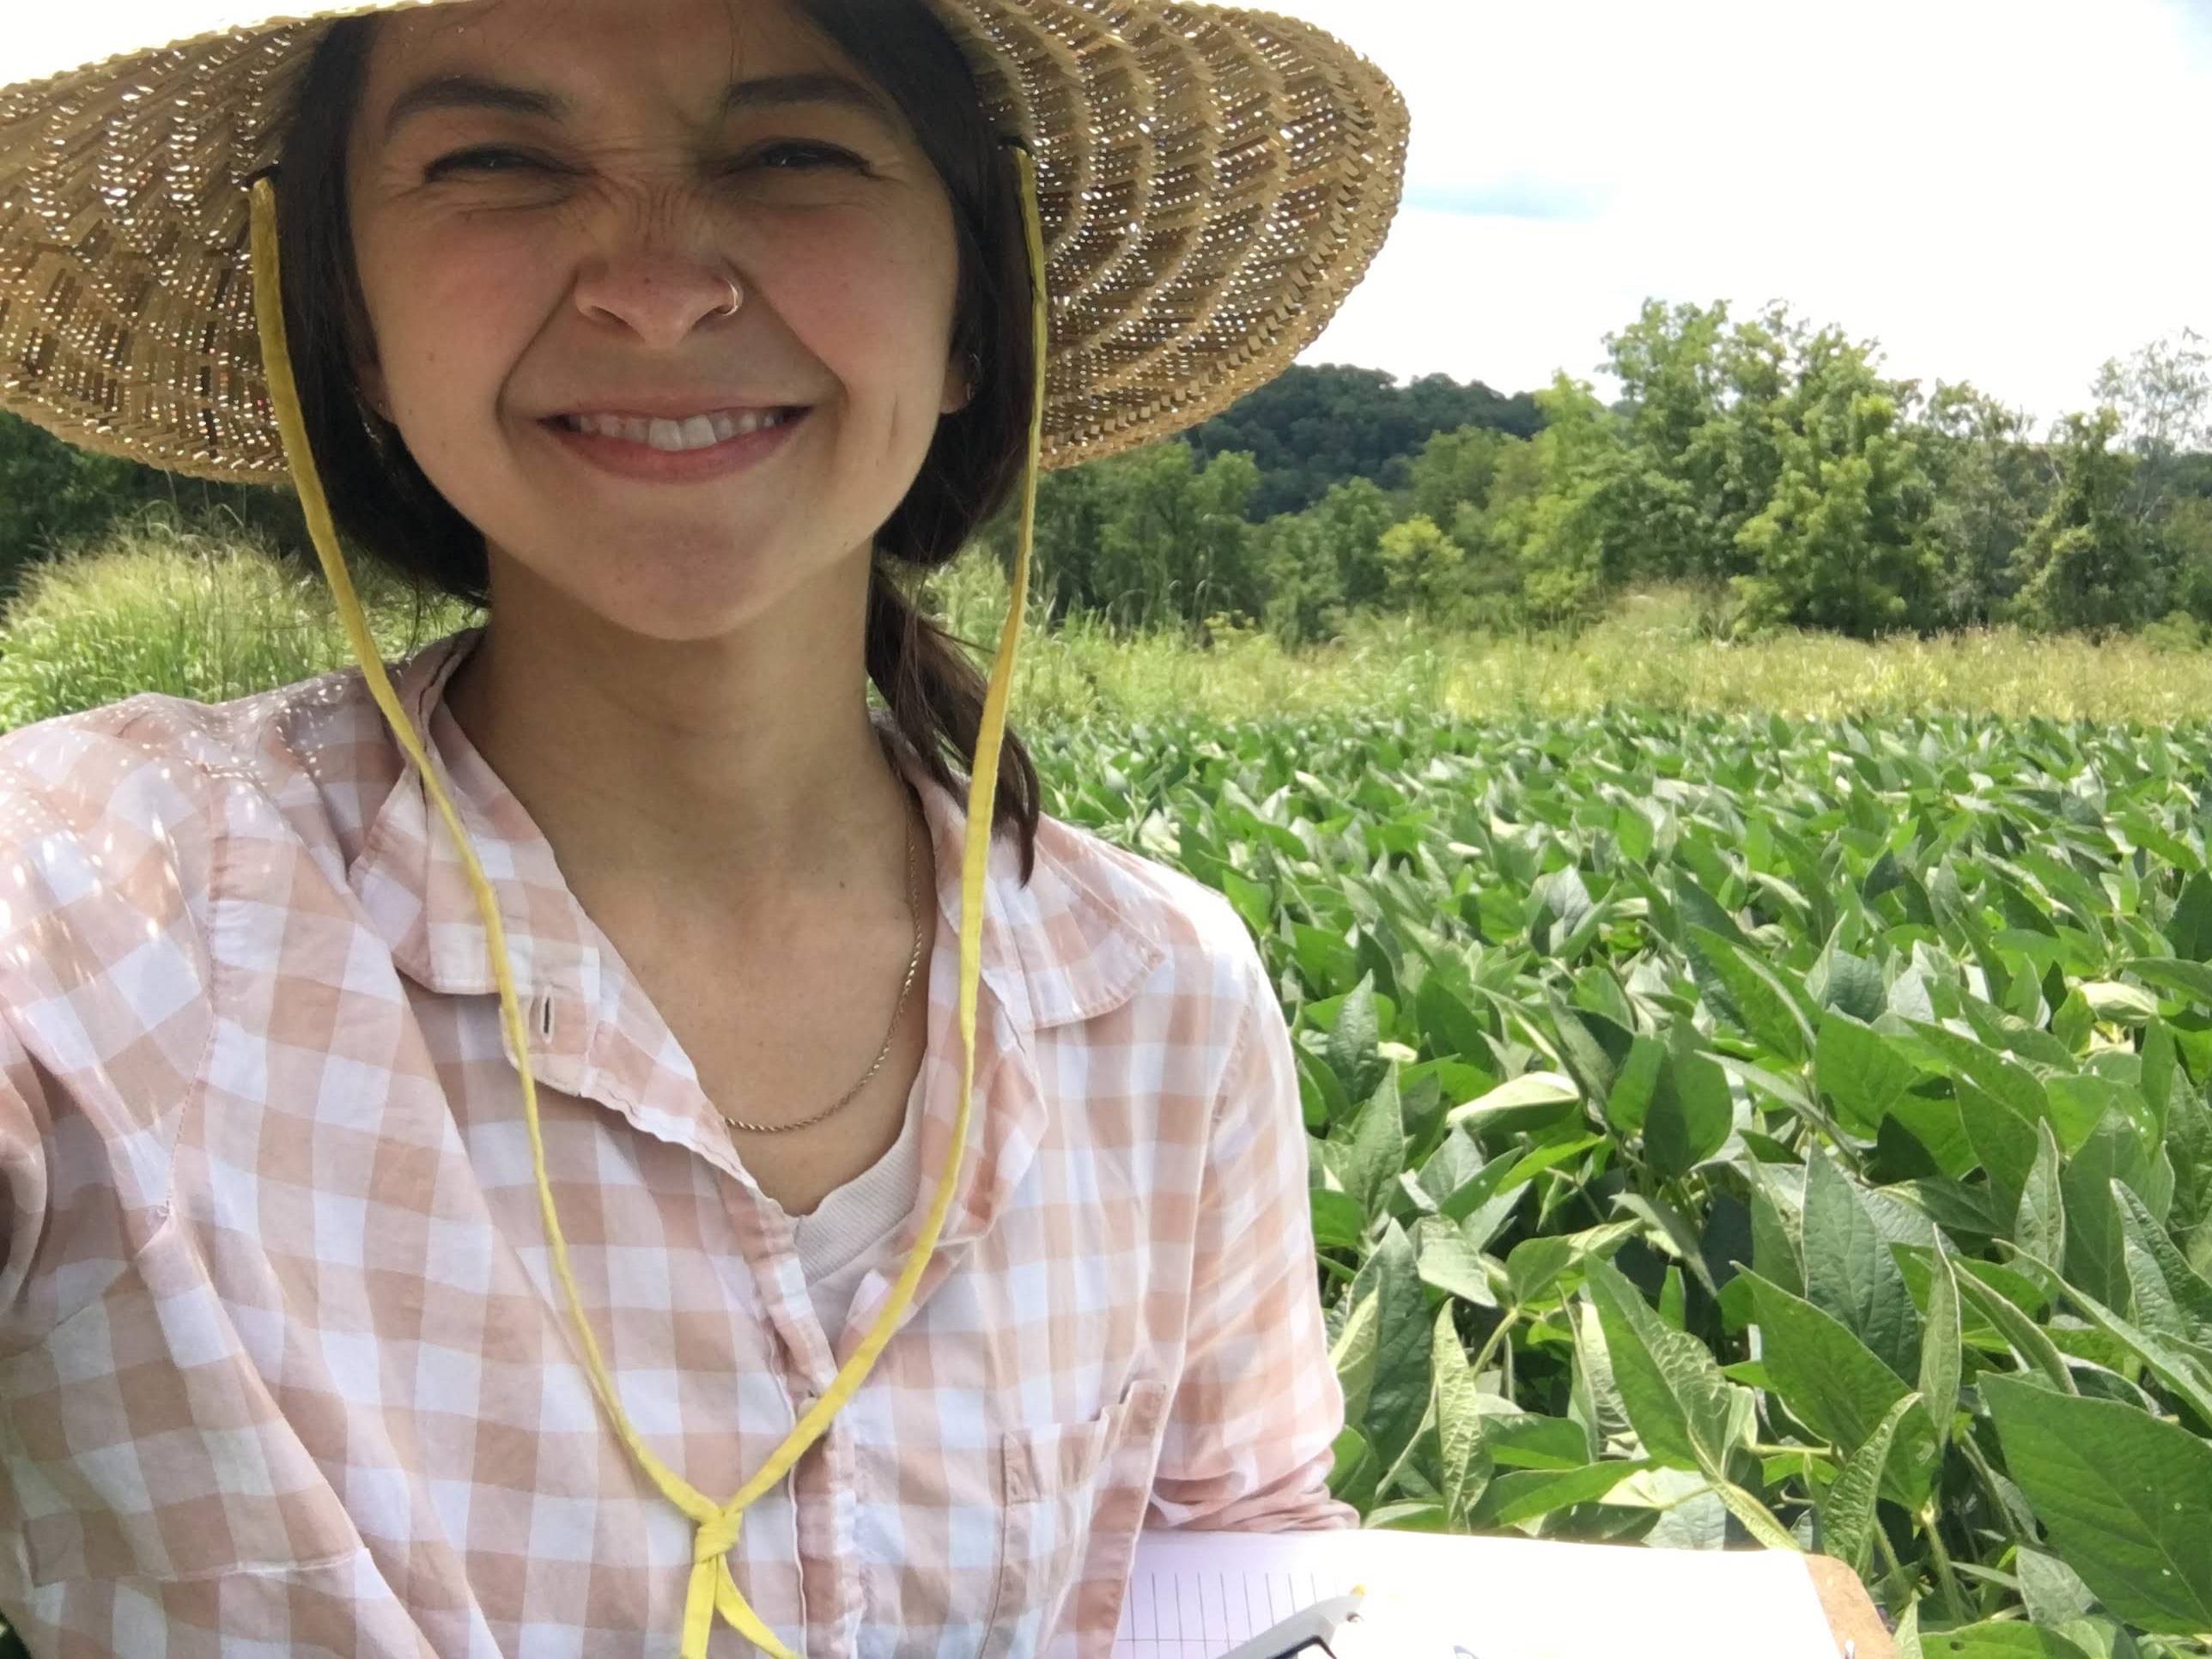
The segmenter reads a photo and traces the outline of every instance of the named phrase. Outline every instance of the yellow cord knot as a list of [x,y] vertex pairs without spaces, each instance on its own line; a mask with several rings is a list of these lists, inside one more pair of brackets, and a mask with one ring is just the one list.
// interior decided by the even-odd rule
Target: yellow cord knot
[[744,1513],[742,1508],[722,1510],[698,1527],[695,1541],[695,1564],[712,1565],[728,1554],[737,1543],[741,1532]]
[[715,1613],[773,1659],[797,1659],[791,1650],[780,1643],[746,1601],[728,1571],[726,1556],[738,1542],[743,1522],[744,1505],[733,1504],[700,1522],[695,1536],[694,1565],[688,1585],[681,1659],[706,1659]]

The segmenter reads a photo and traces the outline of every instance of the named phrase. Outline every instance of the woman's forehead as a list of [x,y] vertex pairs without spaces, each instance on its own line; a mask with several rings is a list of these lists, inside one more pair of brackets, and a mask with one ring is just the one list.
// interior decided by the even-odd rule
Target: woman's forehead
[[545,88],[575,102],[650,91],[682,100],[716,99],[730,83],[766,76],[826,71],[861,78],[828,39],[811,25],[793,0],[471,0],[466,3],[409,9],[380,17],[371,53],[366,101],[371,110],[384,108],[429,76],[469,75]]

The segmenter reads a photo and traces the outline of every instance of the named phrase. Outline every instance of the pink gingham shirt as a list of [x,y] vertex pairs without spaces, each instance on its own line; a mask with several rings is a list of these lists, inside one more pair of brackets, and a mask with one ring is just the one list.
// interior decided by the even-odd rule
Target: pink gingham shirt
[[[519,1094],[482,925],[443,822],[353,668],[217,707],[150,694],[0,738],[0,1606],[39,1656],[672,1656],[693,1529],[635,1468],[595,1404],[549,1266]],[[1227,903],[1189,879],[1048,818],[1026,886],[1011,841],[994,838],[986,905],[971,1148],[945,1228],[908,1315],[860,1390],[794,1470],[747,1511],[732,1572],[769,1626],[807,1656],[1108,1655],[1139,1525],[1277,1530],[1354,1524],[1325,1485],[1343,1410],[1317,1302],[1304,1136],[1287,1030],[1253,944]],[[944,924],[931,963],[917,1194],[834,1332],[819,1323],[783,1212],[753,1183],[669,1029],[566,886],[549,845],[443,708],[444,683],[481,634],[470,629],[405,658],[394,678],[497,891],[531,1038],[551,1180],[587,1314],[638,1431],[695,1487],[726,1496],[778,1445],[881,1307],[945,1156],[957,1095],[957,942],[963,805],[896,750],[926,802]],[[715,1655],[753,1651],[718,1625]]]

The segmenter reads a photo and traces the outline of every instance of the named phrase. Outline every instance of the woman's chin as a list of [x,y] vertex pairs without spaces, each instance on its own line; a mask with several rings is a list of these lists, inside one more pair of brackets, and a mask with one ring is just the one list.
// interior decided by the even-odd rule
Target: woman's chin
[[755,556],[734,551],[726,538],[693,560],[682,558],[663,544],[613,569],[599,563],[605,556],[593,552],[575,580],[559,582],[568,599],[608,626],[631,637],[672,644],[713,641],[768,626],[781,637],[797,637],[806,631],[793,612],[793,600],[804,580],[763,559],[757,569],[746,569]]

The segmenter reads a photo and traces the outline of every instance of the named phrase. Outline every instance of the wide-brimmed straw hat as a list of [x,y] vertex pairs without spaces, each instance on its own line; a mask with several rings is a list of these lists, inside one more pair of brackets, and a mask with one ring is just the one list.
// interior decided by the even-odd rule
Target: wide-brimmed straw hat
[[[1052,307],[1043,465],[1060,466],[1109,453],[1194,424],[1279,373],[1320,332],[1382,245],[1401,193],[1408,120],[1390,82],[1359,55],[1310,24],[1258,12],[1153,0],[928,0],[964,52],[997,127],[1029,142],[1036,159]],[[332,20],[446,0],[389,0],[261,16],[252,0],[181,0],[154,12],[177,40],[0,91],[0,404],[81,447],[207,478],[273,483],[287,474],[259,358],[248,269],[248,179],[275,161],[294,81]]]

